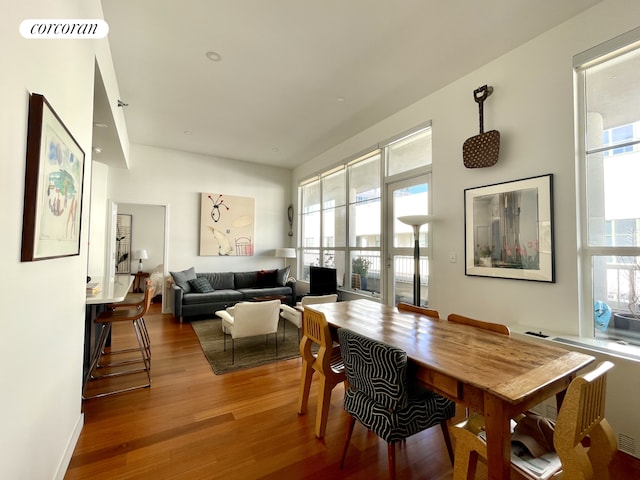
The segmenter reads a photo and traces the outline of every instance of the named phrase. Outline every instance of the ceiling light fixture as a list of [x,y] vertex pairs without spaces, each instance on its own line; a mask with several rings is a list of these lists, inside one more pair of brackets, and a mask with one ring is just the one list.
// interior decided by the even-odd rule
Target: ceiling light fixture
[[335,99],[339,102],[344,102],[345,100],[345,98],[343,97],[338,97]]
[[94,123],[94,126],[100,128],[108,128],[108,124],[104,123]]
[[92,149],[93,153],[99,154],[100,152],[101,154],[102,149],[99,147],[93,147]]
[[221,60],[221,55],[218,53],[214,51],[207,51],[206,53],[206,57],[210,60],[216,62],[222,61]]
[[184,135],[189,135],[187,136],[193,135],[193,132],[188,130],[186,130],[182,133],[184,133]]

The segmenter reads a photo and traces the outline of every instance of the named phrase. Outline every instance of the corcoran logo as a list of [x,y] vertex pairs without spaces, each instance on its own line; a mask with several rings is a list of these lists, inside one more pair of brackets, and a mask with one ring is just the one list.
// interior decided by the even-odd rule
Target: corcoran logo
[[24,38],[33,39],[94,39],[106,37],[109,31],[109,26],[104,20],[98,19],[28,19],[21,22],[19,29],[20,33]]

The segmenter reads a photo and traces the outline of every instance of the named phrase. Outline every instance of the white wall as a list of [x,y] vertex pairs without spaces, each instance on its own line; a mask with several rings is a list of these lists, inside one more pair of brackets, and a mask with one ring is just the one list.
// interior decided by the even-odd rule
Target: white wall
[[[431,268],[430,303],[445,314],[453,311],[508,323],[524,323],[577,335],[578,289],[577,276],[576,209],[573,83],[572,56],[637,26],[640,15],[640,3],[635,0],[608,0],[464,77],[331,149],[294,170],[293,184],[386,138],[429,120],[433,121],[433,169],[434,259]],[[554,173],[555,246],[556,250],[556,284],[464,276],[464,189],[547,173]],[[462,160],[462,146],[465,139],[478,133],[478,109],[472,91],[484,84],[492,85],[495,91],[485,104],[485,128],[501,131],[500,159],[496,166],[482,169],[465,169]],[[449,252],[456,253],[457,263],[449,263]]]
[[96,280],[104,277],[107,272],[105,268],[105,253],[107,248],[106,241],[108,216],[107,191],[107,187],[108,169],[106,165],[96,162],[92,162],[91,189],[91,201],[88,209],[90,220],[88,263],[87,271],[89,276]]
[[[21,38],[18,28],[22,20],[32,18],[101,18],[101,9],[96,0],[26,0],[4,5],[0,31],[0,62],[3,74],[0,80],[0,129],[3,133],[0,149],[2,186],[0,194],[2,234],[0,240],[3,276],[2,297],[2,332],[0,336],[0,380],[2,387],[0,398],[0,478],[18,480],[62,478],[82,424],[81,397],[83,341],[85,310],[85,288],[87,268],[88,202],[90,195],[93,86],[95,41],[29,40]],[[81,250],[78,256],[24,263],[20,262],[28,104],[29,93],[39,93],[45,96],[86,154],[81,229]]]
[[[294,170],[293,184],[386,138],[429,120],[433,122],[433,171],[434,257],[430,272],[430,304],[444,316],[454,312],[501,323],[528,325],[569,335],[579,335],[574,124],[572,56],[636,27],[640,18],[640,3],[636,0],[605,0],[587,11],[488,64],[331,149]],[[464,276],[464,189],[547,173],[554,173],[554,195],[556,284]],[[638,363],[612,358],[621,367],[612,372],[609,386],[607,415],[618,435],[640,442],[640,418],[635,407],[640,394],[640,367]],[[463,140],[478,133],[478,110],[472,91],[484,84],[492,85],[495,91],[485,104],[485,130],[496,129],[501,133],[500,160],[494,167],[482,169],[465,169],[462,160]],[[640,443],[633,453],[629,447],[626,451],[640,457]],[[449,263],[450,253],[456,253],[457,263]]]
[[[110,198],[119,204],[135,203],[166,204],[170,205],[169,232],[169,252],[168,271],[182,270],[194,266],[197,271],[236,271],[282,267],[283,259],[273,257],[275,248],[289,246],[287,211],[291,196],[291,170],[152,147],[132,144],[130,151],[130,170],[114,169],[110,170],[109,191]],[[199,256],[199,240],[200,196],[202,192],[219,193],[235,196],[254,197],[256,210],[255,227],[255,254],[251,257],[237,257]]]

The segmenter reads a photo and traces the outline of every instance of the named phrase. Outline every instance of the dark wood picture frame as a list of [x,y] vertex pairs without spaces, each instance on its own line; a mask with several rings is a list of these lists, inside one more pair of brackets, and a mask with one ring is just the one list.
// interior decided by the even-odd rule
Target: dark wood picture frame
[[80,232],[81,228],[85,154],[65,125],[43,95],[34,93],[30,95],[27,139],[25,183],[21,259],[24,262],[80,255]]

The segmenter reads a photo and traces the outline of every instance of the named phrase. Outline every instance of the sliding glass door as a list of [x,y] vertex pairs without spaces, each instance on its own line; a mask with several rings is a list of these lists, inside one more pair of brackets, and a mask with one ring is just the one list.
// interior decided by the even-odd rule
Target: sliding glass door
[[[401,302],[414,303],[414,279],[415,267],[414,250],[415,240],[413,227],[406,225],[397,218],[412,215],[430,215],[430,173],[413,178],[388,184],[387,190],[389,203],[387,220],[386,224],[390,226],[388,255],[386,264],[388,272],[387,290],[389,294],[387,303],[394,304]],[[431,248],[431,234],[430,227],[428,223],[421,226],[419,233],[420,304],[427,305],[429,296],[429,263]]]

